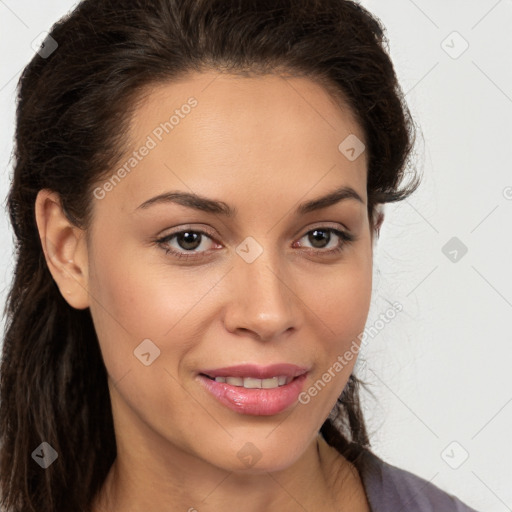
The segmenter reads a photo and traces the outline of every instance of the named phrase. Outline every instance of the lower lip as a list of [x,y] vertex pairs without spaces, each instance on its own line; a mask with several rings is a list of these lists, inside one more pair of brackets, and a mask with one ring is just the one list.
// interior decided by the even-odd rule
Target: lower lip
[[296,402],[302,390],[307,374],[302,374],[286,385],[271,389],[246,389],[246,388],[218,382],[202,375],[197,376],[202,384],[218,401],[232,410],[242,414],[264,416],[276,415],[285,410]]

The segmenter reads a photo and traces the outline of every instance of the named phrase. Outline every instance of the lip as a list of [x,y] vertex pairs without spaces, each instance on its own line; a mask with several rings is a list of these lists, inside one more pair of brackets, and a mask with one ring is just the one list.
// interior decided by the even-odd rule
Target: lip
[[246,377],[264,379],[276,376],[297,377],[308,372],[308,368],[302,367],[297,365],[286,363],[271,364],[273,365],[262,366],[254,364],[246,364],[214,369],[209,369],[201,370],[197,373],[206,375],[213,378],[218,377]]
[[[249,389],[215,381],[200,373],[197,378],[203,387],[207,391],[222,404],[233,411],[241,414],[259,416],[269,416],[276,415],[284,411],[297,402],[299,395],[302,391],[308,373],[303,372],[287,384],[273,389]],[[268,372],[274,372],[279,365],[275,365],[271,367],[260,368],[262,377],[254,378],[268,378]],[[235,375],[230,372],[225,375],[215,375],[219,376],[241,376],[250,377],[247,373],[240,375]],[[277,372],[269,376],[287,374]],[[232,372],[234,368],[242,367],[232,367],[228,370]],[[289,364],[287,371],[292,371]],[[252,371],[256,368],[252,366]],[[277,369],[283,370],[283,367]]]
[[[241,414],[261,416],[269,416],[279,414],[297,402],[298,397],[302,390],[310,368],[288,363],[277,363],[272,365],[243,364],[220,368],[199,370],[197,378],[206,390],[223,405],[236,412]],[[294,378],[288,384],[271,389],[262,389],[258,388],[248,389],[243,387],[214,381],[215,377],[245,377],[261,379],[268,379],[276,376],[284,376]]]

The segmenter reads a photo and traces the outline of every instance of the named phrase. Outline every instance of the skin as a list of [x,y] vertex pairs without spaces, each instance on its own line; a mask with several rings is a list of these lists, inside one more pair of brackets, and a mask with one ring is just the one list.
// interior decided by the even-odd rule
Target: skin
[[[265,416],[244,415],[226,408],[200,386],[196,376],[200,369],[250,363],[290,362],[310,368],[304,389],[311,387],[364,330],[371,300],[374,229],[369,224],[366,193],[367,167],[366,153],[350,162],[337,147],[351,133],[363,141],[365,137],[348,109],[340,107],[321,85],[308,79],[277,76],[242,77],[211,72],[194,73],[178,82],[153,86],[132,117],[128,155],[142,146],[154,129],[193,95],[199,104],[102,199],[92,199],[94,218],[86,233],[69,223],[61,209],[58,194],[42,189],[36,200],[36,218],[48,265],[60,291],[73,308],[90,308],[108,374],[118,455],[93,511],[229,510],[260,511],[333,510],[370,511],[362,484],[355,468],[317,434],[344,387],[356,361],[356,356],[307,404],[297,403],[279,415]],[[167,190],[192,192],[227,203],[238,211],[232,219],[170,203],[138,209],[139,204]],[[214,236],[196,244],[197,259],[183,260],[169,254],[154,240],[181,229],[208,229]],[[349,199],[302,216],[294,213],[297,204],[326,194],[343,185],[352,187],[364,202]],[[357,238],[330,257],[324,253],[341,240],[331,231],[331,239],[317,242],[308,233],[323,226],[347,231]],[[147,367],[133,353],[143,339],[151,339],[161,354]],[[235,249],[250,235],[264,250],[251,264],[241,258]],[[261,457],[249,468],[236,454],[250,440]],[[176,237],[166,246],[187,253],[186,245]]]

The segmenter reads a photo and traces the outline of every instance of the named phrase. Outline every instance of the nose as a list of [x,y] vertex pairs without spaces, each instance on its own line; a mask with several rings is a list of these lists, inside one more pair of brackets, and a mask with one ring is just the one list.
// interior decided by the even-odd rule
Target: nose
[[279,270],[279,265],[268,256],[270,251],[265,251],[254,262],[248,263],[241,259],[235,262],[235,266],[229,275],[231,282],[230,288],[233,292],[226,306],[224,321],[227,331],[235,333],[248,333],[262,340],[275,340],[288,331],[298,330],[302,319],[300,306],[301,302],[294,289],[293,282],[289,274]]

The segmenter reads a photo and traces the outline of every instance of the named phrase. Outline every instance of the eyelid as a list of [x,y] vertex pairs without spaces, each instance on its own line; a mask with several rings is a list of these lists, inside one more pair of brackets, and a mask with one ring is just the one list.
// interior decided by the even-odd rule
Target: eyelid
[[185,232],[190,231],[192,232],[206,234],[209,238],[215,239],[217,235],[214,232],[214,231],[207,227],[199,226],[188,225],[184,224],[186,225],[179,226],[175,228],[168,232],[164,231],[164,234],[157,235],[156,239],[162,239],[166,238]]
[[[341,240],[341,244],[337,245],[342,251],[346,244],[347,245],[358,240],[357,236],[345,228],[340,228],[338,225],[334,226],[328,224],[330,223],[325,223],[310,228],[305,231],[298,239],[299,240],[303,238],[313,231],[317,230],[324,230],[329,231],[335,234]],[[305,247],[304,249],[307,251],[314,252],[321,254],[329,254],[330,251],[334,251],[334,249],[321,249],[309,248]]]
[[344,225],[338,222],[323,221],[325,222],[319,222],[315,223],[308,227],[300,230],[296,235],[302,233],[301,237],[313,230],[321,228],[329,228],[345,232],[350,234],[350,230]]
[[[217,234],[211,228],[201,225],[183,224],[185,225],[179,226],[167,233],[157,235],[154,240],[159,240],[179,234],[185,231],[191,231],[205,234],[215,241],[219,243],[217,239]],[[341,231],[350,236],[351,232],[344,224],[337,222],[325,221],[315,223],[308,227],[299,229],[293,236],[293,239],[297,237],[302,238],[312,230],[320,228],[329,228]]]
[[[324,229],[332,231],[341,241],[335,249],[327,249],[303,248],[307,252],[312,252],[321,255],[323,252],[326,256],[337,251],[342,251],[346,245],[359,239],[347,229],[343,224],[333,222],[325,221],[316,223],[299,231],[300,235],[295,243],[306,236],[311,232],[317,229]],[[217,240],[215,235],[210,229],[201,227],[195,227],[191,225],[183,225],[168,233],[157,237],[153,241],[162,246],[166,240],[188,231],[205,235],[210,238],[213,243],[220,244]],[[211,250],[197,252],[191,251],[179,251],[175,249],[169,249],[165,249],[167,254],[172,254],[175,258],[194,259],[208,257]]]

